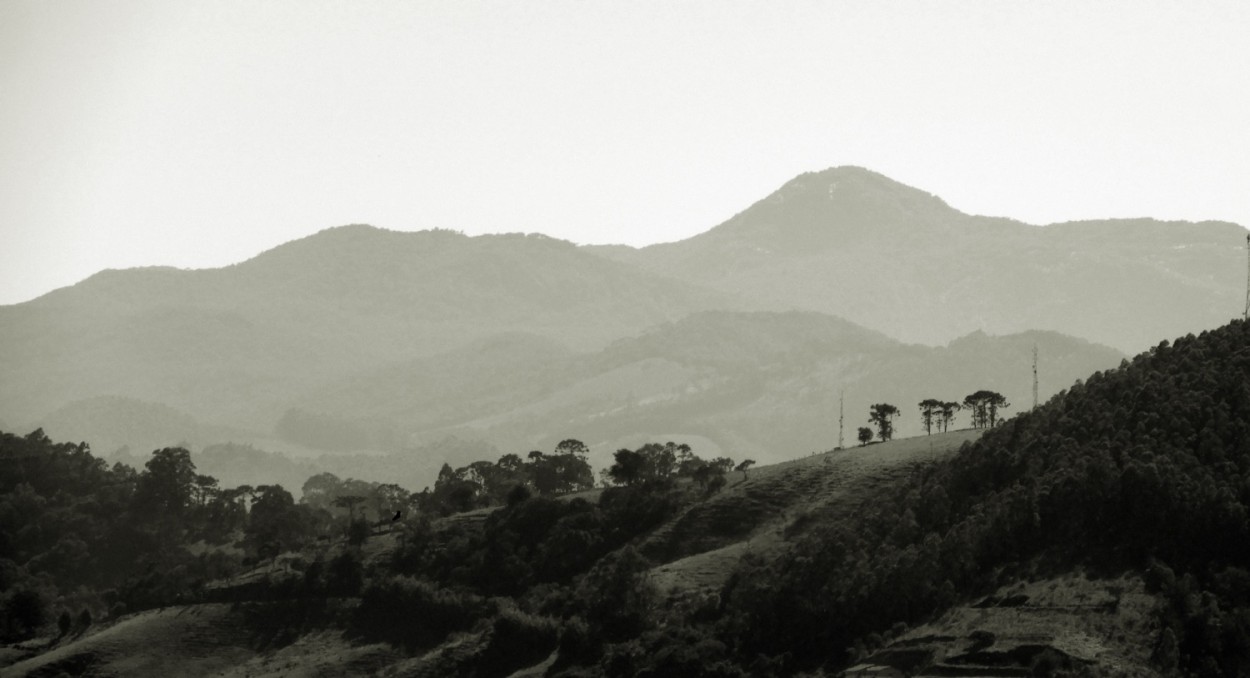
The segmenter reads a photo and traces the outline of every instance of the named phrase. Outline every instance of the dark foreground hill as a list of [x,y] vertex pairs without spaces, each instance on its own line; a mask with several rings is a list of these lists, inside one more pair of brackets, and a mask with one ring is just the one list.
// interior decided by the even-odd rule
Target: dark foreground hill
[[1164,337],[1217,327],[1240,310],[1244,289],[1245,228],[1226,222],[1162,222],[1150,219],[1119,219],[1034,226],[1009,219],[968,215],[949,206],[939,198],[865,169],[840,167],[803,174],[715,228],[686,240],[636,249],[617,246],[595,249],[599,254],[720,290],[767,309],[810,309],[839,316],[905,341],[939,345],[978,329],[998,335],[1036,329],[1057,331],[1135,353]]

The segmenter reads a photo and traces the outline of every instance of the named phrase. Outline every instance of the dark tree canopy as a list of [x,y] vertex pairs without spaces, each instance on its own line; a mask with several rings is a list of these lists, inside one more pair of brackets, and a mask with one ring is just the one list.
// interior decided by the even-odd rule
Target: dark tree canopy
[[135,496],[136,508],[142,512],[147,512],[152,516],[179,516],[191,505],[196,478],[196,469],[190,457],[189,451],[183,448],[164,448],[153,453],[152,457],[145,465],[145,471],[140,474]]
[[893,418],[900,415],[898,408],[893,405],[886,403],[879,403],[871,406],[869,420],[878,428],[878,435],[883,442],[891,440],[893,433],[893,426],[892,422]]
[[871,442],[874,435],[871,429],[867,427],[858,427],[858,431],[857,435],[860,446],[864,446]]
[[943,433],[947,431],[949,426],[953,422],[955,415],[961,408],[959,403],[952,401],[944,401],[940,403],[940,421]]
[[918,404],[921,413],[922,421],[926,434],[931,434],[935,422],[940,428],[942,415],[943,405],[942,401],[930,398],[922,401]]
[[974,428],[992,428],[997,425],[998,410],[1006,408],[1010,406],[1005,397],[998,393],[987,390],[980,390],[965,397],[963,407],[972,413],[972,420]]

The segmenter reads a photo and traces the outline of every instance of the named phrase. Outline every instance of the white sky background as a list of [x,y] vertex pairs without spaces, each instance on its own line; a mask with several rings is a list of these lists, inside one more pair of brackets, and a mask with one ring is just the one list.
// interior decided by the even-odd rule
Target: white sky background
[[864,166],[938,195],[965,212],[1009,216],[1034,223],[1109,217],[1230,220],[1250,225],[1250,2],[546,2],[228,2],[4,0],[0,3],[0,304],[21,302],[108,268],[154,265],[221,266],[330,226],[361,222],[397,230],[447,227],[468,233],[536,231],[582,243],[644,244],[680,239],[709,229],[804,171],[846,164]]

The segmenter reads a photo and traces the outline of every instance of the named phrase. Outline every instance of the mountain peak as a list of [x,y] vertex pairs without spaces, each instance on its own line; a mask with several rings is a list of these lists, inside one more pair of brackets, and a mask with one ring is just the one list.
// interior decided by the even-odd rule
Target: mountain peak
[[707,233],[713,238],[743,241],[762,251],[816,251],[868,241],[910,237],[919,232],[946,231],[953,222],[966,217],[936,196],[896,181],[874,171],[859,166],[838,166],[815,172],[803,173],[787,182],[772,194]]

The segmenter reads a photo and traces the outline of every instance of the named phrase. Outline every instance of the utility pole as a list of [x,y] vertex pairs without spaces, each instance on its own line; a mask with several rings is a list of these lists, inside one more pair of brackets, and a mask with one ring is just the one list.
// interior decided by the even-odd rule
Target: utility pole
[[1038,405],[1038,350],[1036,342],[1033,348],[1033,362],[1032,366],[1033,370],[1033,409],[1036,409]]
[[844,398],[845,390],[841,390],[839,413],[839,430],[838,447],[839,449],[843,448],[844,412]]

